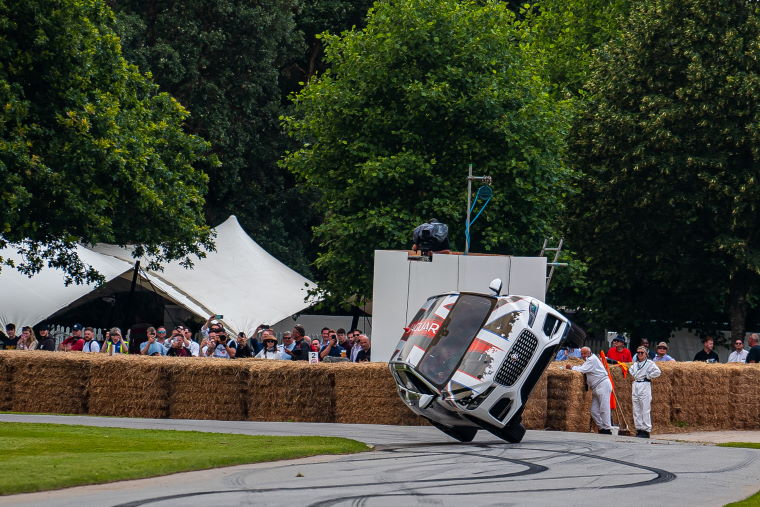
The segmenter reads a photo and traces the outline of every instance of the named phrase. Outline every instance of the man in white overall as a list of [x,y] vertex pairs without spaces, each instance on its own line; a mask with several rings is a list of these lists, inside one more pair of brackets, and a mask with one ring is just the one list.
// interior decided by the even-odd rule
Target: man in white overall
[[586,382],[589,388],[592,392],[592,399],[591,414],[592,418],[598,427],[600,434],[612,434],[610,399],[612,391],[612,385],[606,370],[597,356],[591,353],[591,349],[584,346],[581,350],[581,356],[585,361],[583,365],[577,366],[566,365],[566,369],[571,369],[583,373],[586,378]]
[[633,415],[635,427],[637,431],[636,436],[642,438],[649,438],[652,429],[651,418],[651,379],[660,376],[661,372],[656,363],[648,358],[647,349],[644,347],[638,347],[635,360],[629,369],[632,381],[632,393]]

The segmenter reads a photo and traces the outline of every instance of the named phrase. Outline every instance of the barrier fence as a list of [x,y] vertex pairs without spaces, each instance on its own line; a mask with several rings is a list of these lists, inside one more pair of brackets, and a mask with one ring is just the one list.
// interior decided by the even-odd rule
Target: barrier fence
[[[0,351],[0,410],[39,413],[84,414],[107,416],[227,420],[284,421],[420,425],[428,423],[410,411],[399,398],[387,365],[380,363],[309,363],[250,359],[222,360],[171,357],[107,356],[101,354]],[[688,363],[660,363],[663,374],[652,382],[653,395],[652,410],[654,433],[731,429],[760,429],[760,401],[755,391],[760,379],[760,365]],[[591,393],[584,389],[584,376],[561,368],[565,363],[554,362],[550,365],[535,387],[522,416],[526,428],[584,432],[592,429],[590,415]],[[632,428],[630,379],[624,379],[619,367],[611,366],[621,410],[614,412],[613,423]]]

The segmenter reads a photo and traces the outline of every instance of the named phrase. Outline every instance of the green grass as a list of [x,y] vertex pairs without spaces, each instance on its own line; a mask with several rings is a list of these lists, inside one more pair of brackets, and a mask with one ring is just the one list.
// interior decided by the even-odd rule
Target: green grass
[[[724,507],[755,507],[760,506],[760,490],[757,493],[741,501],[728,504]],[[734,442],[730,442],[726,443],[717,444],[717,446],[726,447],[736,447],[745,448],[760,449],[760,443]]]
[[[4,423],[0,438],[0,495],[47,490],[87,484],[94,484],[164,475],[178,472],[326,454],[338,454],[359,452],[369,450],[366,444],[342,438],[307,436],[274,437],[188,431],[158,430],[143,430],[50,424]],[[167,429],[171,427],[171,420],[166,420]]]

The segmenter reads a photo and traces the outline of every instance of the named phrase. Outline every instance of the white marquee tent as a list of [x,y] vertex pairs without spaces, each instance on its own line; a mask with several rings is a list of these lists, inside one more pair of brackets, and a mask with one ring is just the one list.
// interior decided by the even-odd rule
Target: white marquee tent
[[[317,301],[307,299],[308,290],[316,287],[313,283],[289,268],[268,253],[246,234],[234,216],[230,217],[216,228],[215,251],[207,252],[205,258],[194,260],[193,269],[186,269],[177,262],[165,264],[164,270],[158,272],[140,269],[139,281],[142,286],[149,287],[173,302],[205,320],[210,314],[222,314],[225,325],[235,331],[252,331],[260,324],[273,324],[303,310]],[[63,273],[47,267],[31,279],[6,266],[0,273],[0,323],[13,322],[17,324],[34,325],[62,309],[81,301],[94,290],[94,286],[65,286]],[[105,276],[107,283],[118,278],[132,279],[134,262],[129,249],[112,245],[100,244],[91,249],[79,246],[78,253],[84,262],[94,267]],[[12,248],[0,249],[0,256],[13,259],[17,256]]]

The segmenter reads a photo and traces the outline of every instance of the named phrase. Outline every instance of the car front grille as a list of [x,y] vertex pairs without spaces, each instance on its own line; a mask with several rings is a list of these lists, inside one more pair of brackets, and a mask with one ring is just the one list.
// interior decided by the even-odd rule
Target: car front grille
[[495,378],[496,382],[504,386],[513,386],[523,372],[533,355],[538,345],[538,339],[532,332],[526,329],[522,331],[509,351],[500,368]]

